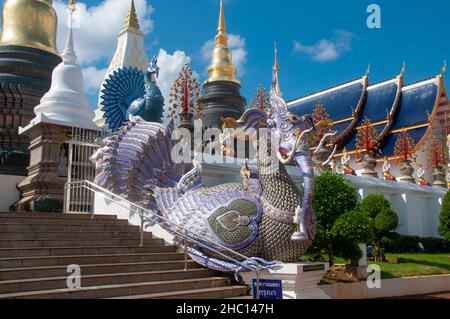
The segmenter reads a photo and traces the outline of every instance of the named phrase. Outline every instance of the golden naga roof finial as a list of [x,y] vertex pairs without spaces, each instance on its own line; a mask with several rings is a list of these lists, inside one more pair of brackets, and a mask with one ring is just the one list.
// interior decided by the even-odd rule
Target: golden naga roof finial
[[138,19],[135,6],[134,0],[131,0],[130,8],[128,14],[126,18],[125,25],[125,30],[131,29],[140,30],[139,22]]
[[278,74],[279,70],[278,53],[278,48],[276,43],[274,43],[274,57],[275,55],[274,62],[273,71],[272,88],[277,95],[281,97],[283,95],[282,94],[279,83]]
[[278,72],[279,70],[278,55],[278,51],[277,44],[275,41],[274,45],[275,59],[273,69],[274,72]]
[[399,76],[402,77],[404,75],[406,68],[406,64],[407,63],[403,62],[402,68]]
[[440,75],[443,79],[445,72],[446,74],[447,65],[446,60],[444,60],[444,64],[441,70],[441,73]]
[[366,68],[366,72],[365,76],[368,77],[370,75],[371,67],[370,63],[369,62],[367,69]]
[[76,0],[68,0],[68,5],[69,9],[74,10],[76,6]]

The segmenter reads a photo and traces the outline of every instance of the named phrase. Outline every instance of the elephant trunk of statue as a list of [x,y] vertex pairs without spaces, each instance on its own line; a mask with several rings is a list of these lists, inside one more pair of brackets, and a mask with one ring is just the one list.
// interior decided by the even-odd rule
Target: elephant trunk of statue
[[294,233],[291,239],[297,241],[301,241],[314,240],[315,234],[315,229],[312,205],[313,196],[315,184],[314,177],[314,169],[310,149],[304,148],[297,151],[294,157],[294,161],[301,170],[304,181],[304,194],[302,206],[296,210],[295,221],[299,226],[297,232]]

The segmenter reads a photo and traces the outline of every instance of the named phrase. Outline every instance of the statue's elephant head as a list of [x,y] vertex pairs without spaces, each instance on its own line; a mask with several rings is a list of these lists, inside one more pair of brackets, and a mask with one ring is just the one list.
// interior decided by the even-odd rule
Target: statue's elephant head
[[278,85],[274,84],[271,91],[271,105],[269,113],[268,125],[272,133],[272,139],[277,141],[277,156],[279,161],[286,165],[290,164],[298,166],[302,173],[304,181],[304,192],[303,205],[296,213],[296,219],[300,226],[300,230],[292,238],[296,240],[313,240],[315,236],[315,216],[312,207],[312,202],[314,191],[314,172],[310,141],[315,138],[316,131],[313,119],[311,115],[298,116],[290,112],[286,103],[278,91]]

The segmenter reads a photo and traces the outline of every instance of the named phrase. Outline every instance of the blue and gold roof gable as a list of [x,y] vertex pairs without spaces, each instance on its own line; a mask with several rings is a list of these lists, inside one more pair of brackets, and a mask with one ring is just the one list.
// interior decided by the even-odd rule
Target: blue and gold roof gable
[[289,109],[297,115],[312,114],[317,105],[323,105],[333,122],[333,130],[338,132],[335,141],[340,151],[346,148],[350,154],[355,152],[356,136],[358,129],[362,126],[365,119],[369,120],[371,124],[378,132],[382,150],[381,157],[387,156],[392,157],[394,153],[394,146],[398,136],[402,131],[407,131],[417,144],[417,147],[421,147],[432,130],[432,124],[437,116],[440,98],[445,91],[444,78],[442,74],[438,76],[405,86],[403,77],[405,66],[403,66],[401,73],[395,77],[369,86],[369,71],[360,79],[326,90],[288,102]]
[[291,112],[299,115],[312,114],[316,106],[320,105],[324,106],[333,122],[333,130],[337,131],[335,142],[340,143],[350,135],[357,123],[364,105],[366,93],[369,81],[369,68],[367,73],[361,78],[317,93],[303,97],[288,103]]

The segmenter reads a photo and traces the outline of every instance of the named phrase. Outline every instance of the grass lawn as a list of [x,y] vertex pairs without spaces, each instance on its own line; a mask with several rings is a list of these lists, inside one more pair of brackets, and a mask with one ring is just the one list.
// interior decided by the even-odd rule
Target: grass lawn
[[[381,267],[382,273],[382,279],[387,279],[405,277],[450,274],[450,254],[387,254],[387,258],[398,258],[400,263],[376,263]],[[369,264],[374,264],[375,263],[369,260]]]

